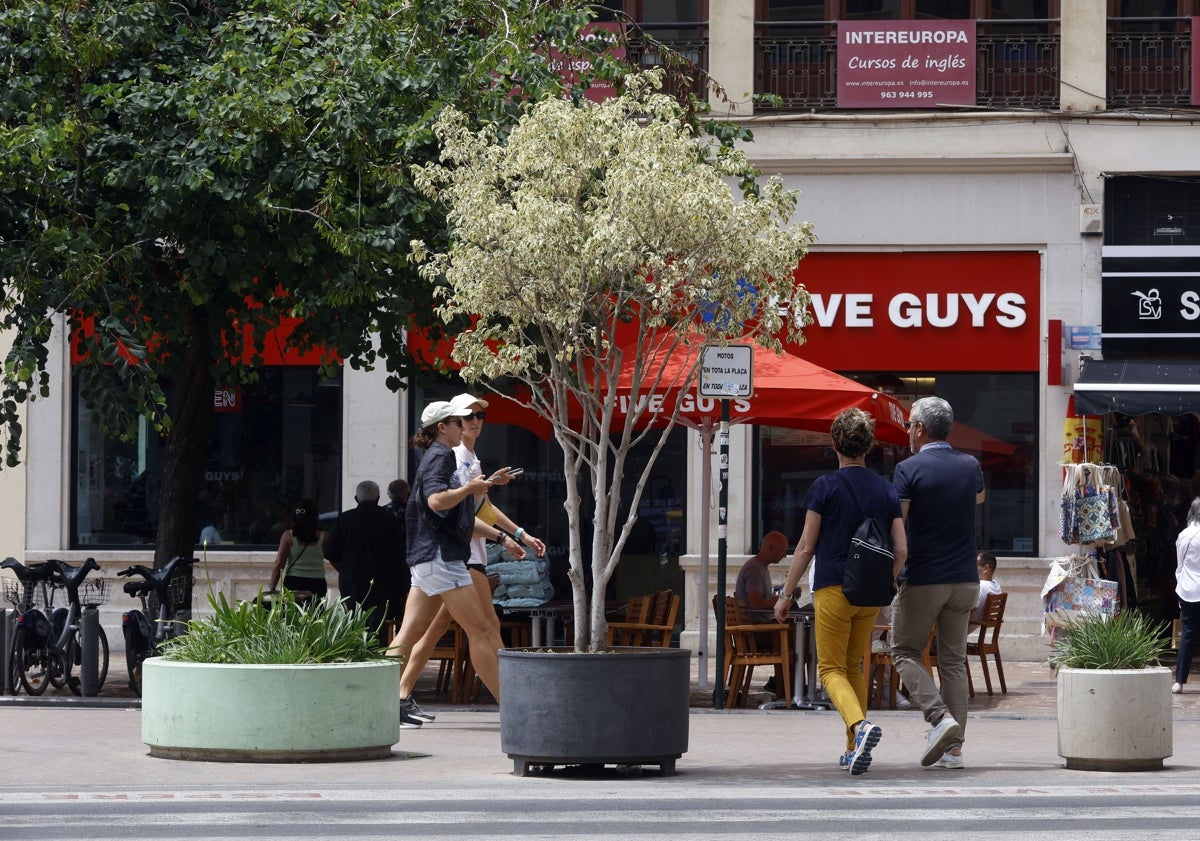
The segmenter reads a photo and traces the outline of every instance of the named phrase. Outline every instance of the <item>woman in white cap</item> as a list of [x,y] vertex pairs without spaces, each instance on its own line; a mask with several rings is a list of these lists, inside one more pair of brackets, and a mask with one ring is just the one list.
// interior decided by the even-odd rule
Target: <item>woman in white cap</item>
[[[498,653],[503,644],[491,609],[485,612],[465,563],[470,556],[471,532],[463,535],[448,526],[458,520],[461,505],[469,506],[472,517],[478,500],[491,486],[491,480],[478,476],[463,483],[457,474],[453,448],[462,442],[464,418],[471,410],[442,400],[427,405],[421,416],[421,429],[413,438],[413,445],[426,450],[417,469],[406,513],[408,541],[407,560],[413,577],[401,628],[387,651],[390,656],[405,656],[422,637],[443,605],[468,634],[472,666],[494,697],[499,698]],[[489,526],[484,535],[514,547],[517,541]],[[421,722],[401,712],[401,725],[419,726]]]
[[[471,540],[471,556],[466,563],[484,612],[491,620],[498,635],[499,619],[493,607],[491,587],[486,574],[487,557],[485,536],[497,526],[513,537],[520,546],[504,541],[511,556],[518,559],[525,557],[524,547],[529,547],[541,558],[546,550],[544,543],[511,520],[502,510],[489,500],[489,506],[494,522],[477,522],[476,536]],[[435,647],[449,627],[451,616],[444,604],[422,638],[411,650],[400,681],[401,713],[411,719],[428,723],[436,717],[424,711],[410,696]],[[454,447],[458,480],[464,483],[484,475],[474,447],[482,430],[488,401],[465,392],[452,398],[451,404],[459,409],[465,409],[470,413],[463,416],[463,430],[460,444]],[[495,485],[507,484],[510,478],[506,467],[493,476]]]

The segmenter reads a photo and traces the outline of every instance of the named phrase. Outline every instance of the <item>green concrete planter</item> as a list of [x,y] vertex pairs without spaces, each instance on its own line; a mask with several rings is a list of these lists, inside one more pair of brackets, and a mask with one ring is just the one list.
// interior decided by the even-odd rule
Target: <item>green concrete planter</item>
[[294,762],[341,761],[386,758],[399,738],[398,695],[399,663],[393,660],[358,663],[309,665],[239,665],[178,662],[156,657],[144,662],[142,704],[142,737],[152,756],[173,759],[248,762]]

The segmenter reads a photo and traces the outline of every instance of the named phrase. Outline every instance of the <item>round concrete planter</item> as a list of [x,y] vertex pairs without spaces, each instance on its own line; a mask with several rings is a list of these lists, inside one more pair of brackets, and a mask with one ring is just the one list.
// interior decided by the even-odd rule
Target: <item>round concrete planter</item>
[[514,762],[514,772],[524,777],[534,766],[619,764],[626,765],[658,765],[663,776],[674,774],[675,762],[688,748],[690,669],[690,651],[666,648],[616,648],[607,653],[583,654],[564,649],[510,650],[500,651],[500,679],[502,702],[500,709],[501,748]]
[[388,757],[399,737],[398,662],[393,660],[362,663],[309,665],[240,665],[175,662],[156,657],[146,660],[143,667],[142,736],[152,756],[175,759],[251,762],[298,762],[358,760]]
[[1115,670],[1059,668],[1057,686],[1058,754],[1065,759],[1068,770],[1136,771],[1161,769],[1165,758],[1172,755],[1172,702],[1170,693],[1171,673],[1167,668]]

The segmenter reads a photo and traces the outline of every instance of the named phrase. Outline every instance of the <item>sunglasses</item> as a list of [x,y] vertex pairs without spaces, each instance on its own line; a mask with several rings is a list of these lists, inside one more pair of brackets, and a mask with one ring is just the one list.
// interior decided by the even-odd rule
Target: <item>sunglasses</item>
[[461,427],[463,426],[463,418],[456,416],[441,422],[446,425],[457,425]]
[[481,410],[461,417],[463,421],[479,420],[482,421],[486,418],[487,412]]
[[906,421],[902,423],[906,430],[910,430],[914,426],[921,422],[917,421]]

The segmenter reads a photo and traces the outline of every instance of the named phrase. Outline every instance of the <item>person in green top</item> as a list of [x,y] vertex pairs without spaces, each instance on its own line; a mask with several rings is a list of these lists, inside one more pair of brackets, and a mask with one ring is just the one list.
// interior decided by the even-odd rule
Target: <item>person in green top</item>
[[319,528],[316,502],[303,498],[294,508],[292,528],[282,534],[270,579],[269,590],[275,592],[282,574],[283,587],[297,593],[304,592],[311,593],[313,598],[322,599],[327,593],[323,545],[328,534]]

